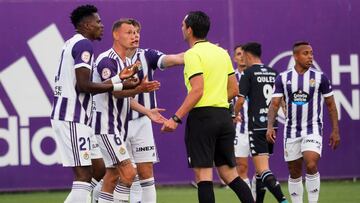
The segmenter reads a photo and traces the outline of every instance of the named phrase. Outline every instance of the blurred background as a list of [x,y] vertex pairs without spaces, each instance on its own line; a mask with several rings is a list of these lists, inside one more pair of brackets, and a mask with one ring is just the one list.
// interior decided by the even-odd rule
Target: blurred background
[[[323,153],[319,168],[323,179],[355,179],[360,176],[360,147],[359,142],[360,122],[359,65],[360,41],[360,0],[309,0],[305,1],[285,0],[127,0],[109,1],[33,0],[0,0],[0,158],[0,191],[25,191],[71,188],[72,176],[70,169],[62,168],[50,123],[49,116],[51,111],[53,76],[57,68],[63,43],[75,33],[69,18],[70,12],[78,5],[90,3],[97,6],[105,28],[103,40],[94,43],[96,55],[112,47],[111,27],[114,21],[123,17],[133,17],[142,23],[141,40],[141,47],[157,49],[168,54],[186,51],[188,46],[183,39],[181,31],[181,23],[188,10],[204,10],[211,18],[211,27],[208,39],[228,50],[232,57],[234,45],[255,41],[261,42],[263,50],[263,62],[280,71],[284,71],[294,63],[291,54],[292,45],[295,41],[304,40],[310,42],[314,50],[315,68],[322,70],[332,82],[340,118],[340,131],[342,142],[339,149],[334,151],[327,147],[331,128],[326,110],[324,108],[324,141]],[[186,184],[193,180],[192,170],[188,170],[184,142],[184,125],[180,126],[175,133],[161,133],[159,125],[154,124],[154,132],[161,163],[155,165],[155,177],[158,184]],[[176,111],[186,94],[183,78],[183,67],[179,67],[155,73],[155,78],[163,84],[158,92],[158,106],[166,109],[165,116],[170,117]],[[282,130],[280,130],[274,154],[270,161],[271,168],[280,180],[287,180],[288,172],[283,158],[282,139]]]

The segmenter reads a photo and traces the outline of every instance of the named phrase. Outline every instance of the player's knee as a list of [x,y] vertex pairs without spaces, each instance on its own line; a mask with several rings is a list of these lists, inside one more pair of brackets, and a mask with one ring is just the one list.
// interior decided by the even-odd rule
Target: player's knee
[[308,174],[315,174],[317,171],[317,163],[315,162],[310,162],[306,163],[306,170]]
[[290,177],[294,179],[298,178],[302,176],[302,168],[300,167],[301,168],[293,166],[290,166],[288,167],[289,171]]
[[136,175],[136,172],[134,168],[127,170],[127,172],[125,173],[120,177],[122,184],[128,187],[131,187],[132,184]]
[[239,165],[238,164],[237,168],[240,176],[246,174],[247,174],[248,170],[248,166],[243,164]]

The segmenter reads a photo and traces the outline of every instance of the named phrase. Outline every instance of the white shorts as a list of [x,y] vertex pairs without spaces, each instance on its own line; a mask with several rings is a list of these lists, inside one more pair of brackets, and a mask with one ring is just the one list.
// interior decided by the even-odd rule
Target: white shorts
[[126,144],[127,148],[130,153],[131,159],[136,163],[152,162],[154,163],[159,161],[156,147],[153,134],[152,124],[150,119],[146,116],[143,116],[134,120],[130,120],[128,124],[128,132],[126,140]]
[[64,167],[87,166],[91,166],[91,152],[90,154],[91,147],[90,138],[93,134],[93,129],[89,126],[82,124],[73,122],[56,120],[51,120],[52,127],[55,133],[55,138],[61,157],[62,163]]
[[129,154],[127,150],[122,136],[113,134],[98,134],[100,135],[95,135],[97,139],[100,149],[105,165],[108,169],[113,167],[122,161],[130,158]]
[[321,156],[322,148],[322,136],[315,134],[305,136],[296,138],[288,138],[284,139],[284,158],[286,162],[296,160],[304,156],[301,154],[305,151],[313,151],[317,153]]
[[249,134],[247,133],[241,133],[239,132],[239,128],[236,128],[236,134],[234,142],[234,147],[235,155],[236,159],[238,157],[242,157],[246,158],[250,156],[251,155],[250,153],[249,138]]
[[90,151],[91,159],[99,159],[103,158],[101,153],[101,149],[100,148],[97,140],[95,134],[92,134],[90,137],[91,149]]

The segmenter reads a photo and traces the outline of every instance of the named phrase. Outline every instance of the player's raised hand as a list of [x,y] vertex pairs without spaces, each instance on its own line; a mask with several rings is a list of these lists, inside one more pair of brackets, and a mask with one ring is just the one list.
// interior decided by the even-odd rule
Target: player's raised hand
[[338,131],[332,131],[331,135],[330,136],[329,146],[334,150],[339,146],[340,142],[340,136]]
[[119,74],[118,74],[121,80],[123,80],[131,77],[137,73],[141,68],[141,63],[140,61],[136,61],[135,63],[129,66],[128,66],[121,70]]
[[276,136],[276,132],[275,130],[271,128],[270,130],[268,127],[266,134],[266,138],[269,143],[275,143]]
[[158,90],[160,87],[160,82],[156,81],[157,80],[152,81],[148,81],[148,78],[149,77],[145,76],[139,85],[139,86],[136,87],[137,90],[139,90],[139,92],[149,92]]
[[166,120],[163,125],[161,129],[162,132],[171,132],[175,131],[176,127],[177,129],[178,124],[179,123],[177,123],[171,118],[167,120]]
[[158,123],[159,124],[163,124],[167,119],[161,115],[162,114],[160,113],[165,111],[165,109],[159,108],[153,108],[152,110],[151,108],[147,116],[154,122]]
[[140,84],[140,80],[137,78],[132,78],[134,77],[130,78],[129,78],[125,80],[122,82],[123,86],[123,89],[132,89],[139,85]]

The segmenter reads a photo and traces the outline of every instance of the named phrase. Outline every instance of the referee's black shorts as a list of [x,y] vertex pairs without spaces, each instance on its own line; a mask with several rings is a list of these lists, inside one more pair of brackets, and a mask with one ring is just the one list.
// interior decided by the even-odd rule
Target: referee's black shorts
[[231,116],[228,109],[216,107],[198,107],[200,108],[195,108],[190,111],[187,119],[185,133],[185,142],[187,151],[188,163],[190,168],[209,168],[215,166],[227,165],[234,168],[236,165],[234,151],[235,130]]

